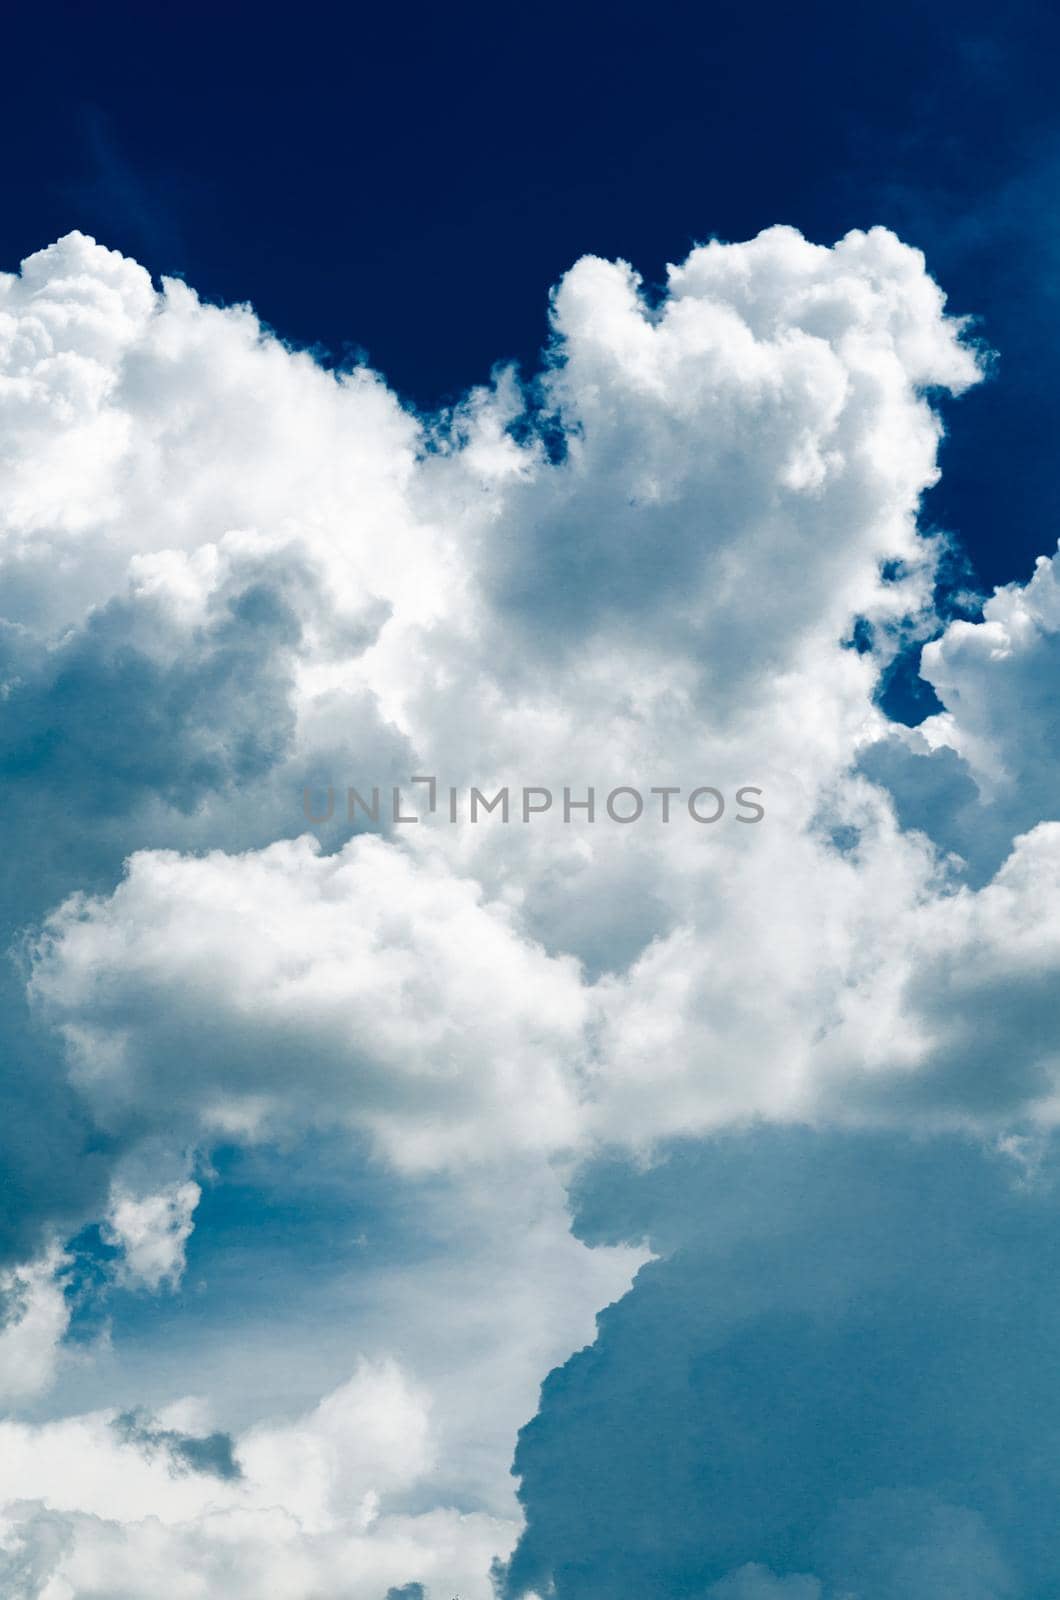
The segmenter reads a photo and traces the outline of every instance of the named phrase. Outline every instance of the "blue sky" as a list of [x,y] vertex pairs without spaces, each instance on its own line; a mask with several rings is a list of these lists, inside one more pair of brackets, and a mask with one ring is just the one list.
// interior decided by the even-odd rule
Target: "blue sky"
[[999,10],[986,4],[657,7],[649,19],[633,5],[570,7],[561,20],[474,4],[452,11],[311,6],[299,13],[191,6],[178,26],[165,12],[119,3],[12,16],[6,37],[19,67],[0,112],[6,141],[21,152],[6,176],[0,242],[10,263],[75,225],[159,271],[181,273],[209,298],[249,302],[283,337],[322,349],[332,361],[363,350],[400,393],[428,407],[485,379],[494,361],[516,358],[531,372],[547,333],[544,295],[559,275],[584,252],[629,258],[651,284],[696,241],[747,238],[772,223],[789,222],[820,243],[880,222],[924,248],[957,313],[973,314],[1003,363],[1004,381],[986,386],[967,406],[945,449],[946,479],[928,499],[929,516],[957,532],[985,585],[1025,576],[1059,507],[1049,448],[1055,429],[1058,131],[1053,81],[1059,26],[1049,8],[1021,2]]
[[[1060,1068],[1060,558],[1057,553],[1057,23],[1038,7],[577,9],[567,14],[145,11],[117,4],[12,17],[0,237],[0,943],[0,1600],[873,1600],[1043,1600],[1060,1595],[1060,1552],[1053,1532]],[[346,807],[347,788],[383,796],[375,818]]]

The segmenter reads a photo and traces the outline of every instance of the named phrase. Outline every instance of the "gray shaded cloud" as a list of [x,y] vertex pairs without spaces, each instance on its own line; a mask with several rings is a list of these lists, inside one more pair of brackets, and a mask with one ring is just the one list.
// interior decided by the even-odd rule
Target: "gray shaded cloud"
[[547,1378],[538,1415],[522,1432],[515,1462],[529,1524],[507,1574],[507,1594],[555,1594],[558,1600],[600,1600],[628,1590],[647,1600],[690,1600],[724,1579],[743,1597],[734,1573],[754,1563],[788,1582],[798,1573],[819,1579],[826,1600],[850,1594],[872,1600],[1037,1596],[1060,1580],[1049,1510],[1060,1490],[1060,1471],[1050,1444],[1060,1421],[1051,1375],[1060,1356],[1060,1320],[1052,1287],[1060,1267],[1060,1208],[1052,1154],[1029,1186],[1018,1168],[973,1144],[761,1131],[681,1148],[649,1172],[604,1162],[581,1177],[577,1228],[590,1241],[647,1236],[666,1257],[643,1267],[629,1296],[601,1314],[597,1341]]
[[139,1411],[120,1413],[112,1425],[123,1441],[131,1443],[147,1452],[162,1451],[168,1455],[174,1470],[210,1474],[227,1481],[242,1478],[242,1469],[234,1453],[234,1441],[228,1433],[216,1431],[206,1435],[198,1436],[156,1426],[149,1414]]

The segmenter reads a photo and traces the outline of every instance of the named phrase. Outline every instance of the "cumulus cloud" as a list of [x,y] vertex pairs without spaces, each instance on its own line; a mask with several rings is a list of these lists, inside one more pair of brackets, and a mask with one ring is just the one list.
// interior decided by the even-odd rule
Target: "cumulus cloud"
[[[1055,683],[1060,634],[1060,558],[1040,557],[1029,583],[1003,586],[984,604],[982,622],[955,621],[923,651],[921,671],[948,710],[927,720],[920,731],[932,747],[951,747],[969,766],[986,801],[996,801],[1005,795],[1009,807],[1035,819],[1044,815],[1053,791],[1049,764],[1055,751],[1057,722]],[[1032,726],[1037,737],[1028,741],[1027,729]]]
[[[165,1118],[185,1110],[195,1133],[273,1130],[294,1118],[339,1120],[372,1132],[400,1164],[419,1165],[441,1152],[450,1159],[474,1160],[485,1124],[494,1130],[495,1147],[547,1147],[573,1139],[574,1097],[568,1076],[586,1006],[574,962],[553,959],[519,939],[503,906],[483,906],[478,886],[365,835],[329,857],[308,837],[251,855],[186,858],[155,853],[135,857],[118,901],[71,904],[52,927],[34,979],[40,998],[80,1017],[64,1023],[78,1080],[118,1118],[153,1102]],[[88,1021],[66,982],[77,966],[93,1021]],[[169,1066],[178,1048],[187,1058],[183,1085],[173,1082]],[[147,1015],[138,1001],[146,986],[157,998]],[[153,1086],[142,1079],[154,1062],[161,1075]]]
[[[1053,1124],[1058,1078],[1056,993],[1060,993],[1060,826],[1046,823],[1017,841],[998,877],[979,891],[951,887],[922,839],[900,834],[878,795],[861,804],[858,849],[842,854],[827,838],[778,836],[685,867],[685,884],[711,913],[684,903],[682,920],[626,970],[588,985],[571,955],[549,953],[526,937],[509,902],[486,900],[476,880],[453,875],[441,854],[409,854],[375,837],[361,837],[329,856],[308,837],[243,856],[138,855],[112,898],[68,901],[50,920],[38,953],[32,992],[65,1033],[72,1075],[106,1123],[183,1113],[186,1137],[209,1138],[210,1129],[261,1136],[294,1120],[361,1127],[397,1165],[412,1168],[491,1159],[502,1149],[566,1152],[602,1139],[635,1142],[717,1128],[749,1117],[980,1127],[995,1133],[1027,1117]],[[193,1047],[178,1081],[172,1068]]]
[[123,1257],[119,1270],[120,1280],[154,1291],[167,1284],[172,1289],[180,1282],[185,1266],[185,1247],[193,1228],[193,1215],[202,1193],[199,1185],[190,1181],[150,1194],[139,1196],[120,1188],[113,1194],[103,1230],[106,1241],[120,1249]]
[[40,1500],[54,1511],[82,1511],[108,1520],[129,1521],[154,1516],[175,1524],[212,1506],[281,1505],[305,1528],[316,1532],[347,1518],[366,1528],[374,1521],[381,1496],[414,1482],[430,1465],[429,1403],[393,1362],[362,1363],[353,1377],[305,1416],[292,1421],[260,1423],[232,1442],[223,1434],[193,1435],[153,1422],[150,1417],[102,1412],[36,1424],[3,1419],[2,1499]]
[[[44,1501],[39,1514],[23,1503],[12,1547],[23,1561],[56,1526],[72,1554],[54,1578],[101,1589],[121,1573],[131,1595],[164,1588],[167,1563],[187,1568],[191,1594],[215,1593],[258,1594],[266,1559],[274,1559],[291,1599],[309,1593],[378,1600],[388,1587],[424,1581],[428,1588],[490,1600],[489,1563],[509,1550],[518,1533],[518,1510],[509,1469],[514,1432],[535,1405],[541,1375],[593,1335],[593,1312],[625,1290],[645,1250],[588,1248],[570,1235],[562,1182],[529,1158],[458,1180],[411,1179],[365,1222],[371,1235],[359,1244],[343,1237],[352,1225],[343,1205],[323,1214],[317,1230],[323,1261],[278,1268],[261,1235],[279,1224],[299,1260],[311,1253],[312,1213],[343,1172],[328,1171],[314,1188],[311,1172],[323,1164],[318,1150],[294,1186],[291,1153],[278,1165],[262,1147],[254,1159],[272,1173],[274,1188],[238,1236],[215,1232],[213,1254],[200,1248],[198,1268],[216,1278],[216,1293],[196,1297],[192,1325],[172,1314],[170,1337],[132,1350],[117,1319],[105,1358],[64,1380],[46,1419],[0,1425],[0,1458],[10,1463],[9,1478],[0,1470],[0,1500]],[[209,1247],[215,1178],[203,1178],[203,1247]],[[85,1389],[102,1398],[89,1412],[68,1413]],[[172,1400],[190,1380],[204,1398]],[[405,1245],[393,1238],[397,1218],[407,1211]],[[349,1377],[352,1342],[367,1353]],[[159,1518],[170,1532],[148,1537]],[[138,1578],[130,1551],[144,1557]]]
[[60,1346],[71,1316],[65,1292],[64,1271],[70,1260],[54,1247],[39,1260],[0,1272],[0,1405],[11,1406],[33,1397],[48,1387],[54,1375]]
[[6,408],[5,572],[14,586],[8,614],[15,621],[68,624],[121,589],[130,557],[158,551],[196,550],[234,528],[262,527],[278,533],[356,531],[352,565],[379,565],[399,588],[420,589],[430,573],[401,571],[401,550],[375,544],[382,524],[398,540],[401,484],[413,456],[416,425],[378,380],[366,372],[337,379],[264,334],[249,307],[222,309],[205,305],[179,280],[167,280],[157,294],[145,269],[75,233],[26,260],[20,274],[0,277]]
[[138,1598],[160,1591],[204,1599],[223,1591],[237,1600],[267,1592],[281,1600],[296,1600],[310,1592],[339,1600],[378,1600],[387,1587],[437,1577],[476,1596],[495,1551],[510,1544],[514,1529],[486,1516],[439,1509],[416,1514],[388,1509],[388,1498],[422,1479],[430,1464],[430,1428],[424,1400],[394,1363],[362,1364],[351,1379],[306,1416],[287,1423],[259,1424],[233,1442],[221,1433],[198,1439],[136,1418],[99,1413],[34,1426],[0,1420],[0,1497],[8,1506],[0,1528],[0,1574],[28,1585],[24,1593]]
[[893,729],[886,740],[864,752],[862,767],[892,791],[903,826],[922,829],[941,848],[959,856],[971,882],[986,882],[1005,858],[1015,835],[1056,814],[1057,682],[1060,658],[1060,557],[1041,557],[1029,582],[1006,585],[985,602],[981,621],[956,620],[922,650],[921,675],[934,689],[946,709],[911,730]]
[[[308,1593],[326,1600],[376,1600],[392,1591],[407,1600],[452,1588],[477,1600],[490,1600],[489,1587],[479,1579],[496,1549],[508,1543],[509,1529],[484,1517],[439,1511],[381,1519],[371,1538],[336,1532],[309,1537],[283,1511],[210,1513],[192,1523],[169,1526],[155,1522],[112,1523],[79,1515],[63,1519],[24,1502],[7,1512],[0,1549],[0,1575],[24,1588],[10,1591],[21,1600],[37,1600],[49,1594],[76,1595],[79,1600],[140,1600],[163,1591],[178,1600],[258,1600],[264,1592],[278,1600],[303,1600]],[[423,1572],[427,1582],[389,1582],[393,1572]]]
[[[442,1173],[458,1239],[511,1295],[517,1268],[543,1289],[507,1368],[490,1345],[511,1337],[482,1272],[450,1362],[460,1381],[428,1369],[423,1329],[403,1335],[413,1367],[385,1354],[294,1421],[263,1417],[232,1434],[114,1409],[1,1425],[20,1465],[1,1542],[12,1592],[85,1596],[383,1596],[446,1586],[479,1600],[517,1535],[472,1373],[533,1405],[530,1363],[561,1361],[637,1259],[637,1227],[617,1231],[591,1273],[549,1186],[607,1145],[636,1150],[757,1120],[1006,1134],[1055,1122],[1059,856],[1048,760],[1056,577],[1049,564],[926,647],[923,670],[945,709],[914,732],[896,733],[873,696],[903,637],[939,632],[930,601],[941,542],[917,530],[919,497],[937,478],[937,390],[959,393],[979,378],[978,360],[917,253],[880,228],[823,247],[778,227],[745,244],[697,247],[653,299],[627,264],[584,258],[555,289],[550,361],[530,385],[505,371],[442,416],[418,419],[370,371],[330,372],[263,331],[249,307],[217,308],[75,233],[0,279],[0,394],[10,468],[0,489],[0,753],[11,832],[0,914],[15,953],[3,1023],[16,1098],[32,1055],[65,1181],[29,1160],[17,1125],[18,1214],[0,1238],[26,1306],[55,1307],[56,1284],[29,1267],[53,1232],[101,1222],[125,1285],[178,1288],[200,1194],[187,1154],[227,1143],[280,1151],[335,1130],[406,1188]],[[547,785],[558,800],[540,819],[449,823],[445,800],[411,824],[346,816],[344,787],[388,791],[420,774],[460,789]],[[679,1577],[687,1592],[810,1598],[834,1577],[815,1552],[733,1548]],[[765,820],[614,822],[601,803],[615,785],[736,788],[761,790]],[[533,1526],[509,1578],[588,1596]],[[935,1483],[928,1542],[980,1534]],[[305,786],[338,791],[336,814],[307,837]],[[592,786],[599,816],[564,821],[560,796]],[[388,1304],[414,1300],[413,1269]]]
[[[8,293],[26,317],[39,294],[64,294],[71,257],[90,278],[96,264],[126,309],[109,345],[91,344],[91,360],[111,362],[93,405],[123,417],[126,452],[105,522],[133,542],[127,598],[95,602],[88,635],[120,616],[123,639],[143,636],[168,662],[143,692],[165,731],[190,707],[193,748],[160,740],[160,762],[124,782],[170,810],[169,841],[224,844],[207,862],[143,850],[112,898],[70,899],[51,921],[32,989],[64,1031],[74,1084],[112,1129],[170,1106],[173,1055],[190,1027],[197,1043],[177,1089],[193,1129],[335,1116],[369,1129],[399,1165],[460,1158],[516,1140],[562,1151],[592,1136],[649,1138],[753,1113],[804,1115],[830,1108],[834,1078],[864,1069],[872,1036],[821,1040],[821,1020],[861,1000],[879,934],[935,890],[932,854],[889,824],[886,800],[848,776],[853,757],[885,724],[870,700],[892,625],[927,605],[935,548],[916,531],[918,495],[934,478],[939,426],[923,391],[974,383],[978,370],[920,257],[882,230],[851,235],[830,251],[777,228],[744,246],[705,246],[672,272],[667,298],[650,307],[629,267],[586,258],[554,296],[555,356],[535,414],[509,376],[419,433],[374,378],[335,378],[261,335],[248,312],[218,312],[172,284],[143,311],[141,279],[84,240],[69,239]],[[263,812],[247,781],[290,782],[285,833],[297,831],[292,763],[319,769],[324,752],[364,788],[364,751],[340,732],[339,715],[358,697],[411,766],[465,783],[597,783],[708,780],[729,794],[749,779],[768,793],[772,838],[702,837],[700,827],[563,827],[557,811],[536,831],[427,825],[313,864],[303,845],[233,851],[261,834]],[[195,440],[194,481],[139,533],[148,489],[183,459]],[[312,483],[277,429],[299,403],[317,416]],[[415,547],[425,586],[366,535],[346,535],[350,507],[387,530],[388,550]],[[826,808],[863,834],[857,861],[841,860],[817,824]],[[228,706],[227,637],[248,617],[260,656],[234,656],[239,698]],[[260,496],[261,434],[293,472],[268,503]],[[768,1013],[733,970],[750,952],[777,996]],[[887,1016],[889,976],[861,1008],[879,1033]],[[857,620],[875,627],[879,648],[861,655],[845,646]],[[227,408],[254,380],[251,418],[234,431]],[[812,937],[799,949],[794,932],[810,895],[819,906]],[[349,432],[373,440],[369,459],[337,449]],[[914,1046],[899,1030],[893,1060],[867,1064],[903,1069]],[[181,423],[157,401],[175,382],[180,367]],[[545,421],[567,439],[561,461],[545,448]],[[192,904],[208,929],[187,957]],[[96,697],[127,717],[111,676]],[[286,914],[262,918],[258,899],[277,893]],[[262,731],[248,738],[243,703],[249,693]],[[304,1065],[296,1085],[285,1065],[295,1047]],[[63,338],[79,338],[79,310],[63,323]],[[44,720],[28,701],[18,726]],[[223,478],[214,425],[228,450]]]
[[1049,1145],[1034,1184],[1020,1183],[1009,1159],[967,1140],[761,1130],[672,1146],[650,1170],[613,1157],[581,1174],[576,1227],[590,1241],[647,1234],[660,1257],[643,1268],[631,1293],[602,1314],[597,1341],[549,1376],[538,1414],[522,1432],[516,1458],[529,1523],[507,1573],[507,1592],[602,1600],[625,1588],[647,1600],[708,1595],[713,1600],[815,1600],[1025,1596],[1050,1592],[1060,1570],[1054,1541],[1041,1534],[1057,1484],[1049,1446],[1057,1414],[1049,1379],[1060,1337],[1051,1287],[1057,1250],[1056,1147]]

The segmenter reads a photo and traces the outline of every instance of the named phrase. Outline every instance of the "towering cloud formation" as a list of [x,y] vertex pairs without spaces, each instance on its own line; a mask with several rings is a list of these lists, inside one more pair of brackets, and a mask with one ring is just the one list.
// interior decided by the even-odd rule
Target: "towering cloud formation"
[[[23,1285],[85,1224],[103,1224],[105,1277],[150,1291],[176,1290],[216,1147],[265,1148],[294,1169],[308,1140],[337,1140],[401,1194],[433,1193],[452,1274],[474,1260],[482,1323],[431,1377],[423,1330],[404,1333],[414,1375],[363,1381],[312,1411],[311,1443],[249,1421],[235,1443],[240,1476],[183,1495],[158,1536],[146,1488],[133,1516],[77,1487],[56,1495],[45,1467],[6,1535],[12,1573],[27,1595],[145,1596],[179,1566],[192,1596],[257,1594],[266,1561],[272,1595],[381,1595],[433,1580],[485,1600],[489,1555],[506,1556],[517,1532],[499,1442],[482,1447],[470,1373],[511,1337],[511,1313],[487,1287],[506,1255],[540,1276],[540,1302],[500,1384],[527,1415],[536,1379],[590,1332],[591,1316],[643,1257],[636,1229],[592,1250],[566,1237],[556,1175],[610,1145],[648,1157],[659,1141],[772,1121],[1002,1136],[1051,1127],[1057,1091],[1060,846],[1046,746],[1056,697],[1040,690],[1060,629],[1052,567],[989,601],[983,621],[938,626],[931,603],[940,543],[916,527],[942,429],[930,397],[975,383],[978,361],[916,253],[879,228],[824,249],[781,227],[745,244],[696,248],[656,299],[625,264],[582,259],[555,290],[550,360],[531,384],[506,370],[443,416],[416,418],[370,372],[332,372],[263,331],[248,308],[217,308],[74,234],[0,280],[6,472],[0,492],[0,759],[8,798],[3,917],[18,959],[5,988],[15,1206],[0,1243]],[[935,634],[922,668],[946,708],[913,733],[890,725],[873,699],[880,675],[906,640]],[[388,1415],[411,1452],[397,1476],[357,1469],[357,1505],[336,1488],[360,1415]],[[493,813],[450,821],[447,793],[530,786],[557,797],[531,825]],[[811,1595],[816,1578],[774,1572],[748,1549],[716,1593]],[[684,802],[700,786],[730,797],[743,785],[761,792],[761,823],[695,821]],[[615,788],[681,791],[668,823],[657,804],[634,827],[609,817],[602,798]],[[159,1480],[157,1426],[108,1446],[140,1484]],[[377,823],[346,814],[345,788],[383,794]],[[340,803],[310,830],[302,795],[333,787]],[[109,1424],[98,1410],[68,1426],[93,1450]],[[36,1461],[50,1436],[27,1421],[20,1446]],[[61,1160],[35,1160],[38,1115]],[[482,1188],[507,1191],[491,1214]]]

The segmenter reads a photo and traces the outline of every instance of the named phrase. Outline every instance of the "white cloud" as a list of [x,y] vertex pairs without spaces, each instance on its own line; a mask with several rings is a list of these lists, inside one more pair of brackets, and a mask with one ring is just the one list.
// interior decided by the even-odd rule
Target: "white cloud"
[[[309,836],[255,853],[188,858],[154,853],[135,857],[118,901],[72,903],[54,924],[35,980],[38,994],[71,1016],[66,1025],[77,1080],[111,1120],[154,1103],[161,1118],[184,1117],[198,1136],[235,1128],[248,1105],[260,1118],[259,1135],[301,1122],[338,1122],[369,1131],[400,1166],[494,1159],[506,1150],[552,1148],[575,1139],[576,1095],[569,1064],[577,1054],[587,1006],[573,960],[552,958],[519,938],[503,905],[484,905],[477,883],[452,877],[442,862],[414,861],[376,837],[361,836],[336,855],[324,856]],[[157,996],[149,1014],[137,1004],[146,984]]]
[[258,1138],[294,1122],[364,1129],[400,1168],[492,1163],[503,1151],[572,1151],[598,1138],[641,1145],[671,1134],[703,1132],[755,1116],[933,1121],[999,1130],[1030,1113],[1051,1122],[1059,1068],[1043,1024],[1060,966],[1060,885],[1054,824],[1023,838],[993,884],[953,893],[923,840],[899,833],[878,794],[847,806],[862,830],[856,853],[843,855],[819,835],[766,832],[742,847],[689,860],[687,844],[676,847],[672,883],[684,868],[679,922],[628,970],[587,984],[575,962],[528,942],[510,905],[485,901],[473,881],[451,876],[441,858],[363,836],[334,856],[321,856],[309,838],[240,857],[137,856],[112,899],[70,902],[50,923],[35,972],[35,992],[67,1034],[74,1077],[116,1128],[128,1114],[182,1115],[183,1136],[209,1139],[211,1128],[253,1128]]
[[[422,594],[432,574],[423,552],[415,565],[400,548],[401,487],[411,465],[416,427],[381,383],[368,373],[337,380],[262,332],[249,307],[207,307],[179,280],[167,280],[159,296],[142,268],[75,232],[26,261],[21,275],[0,277],[8,448],[15,468],[4,494],[5,575],[14,586],[8,605],[24,606],[17,620],[71,622],[121,587],[129,556],[164,550],[194,550],[234,528],[265,528],[327,547],[340,530],[348,536],[345,562],[409,595]],[[376,538],[384,523],[390,537],[384,549]]]
[[953,621],[939,639],[924,647],[921,671],[948,709],[923,723],[919,731],[932,750],[951,748],[968,764],[983,802],[999,810],[1010,826],[1019,829],[1053,815],[1057,782],[1057,736],[1060,726],[1055,686],[1060,665],[1060,556],[1040,557],[1029,583],[1001,587],[984,605],[982,622]]
[[117,1273],[121,1281],[155,1291],[165,1285],[174,1289],[182,1278],[185,1266],[185,1247],[193,1228],[193,1215],[202,1194],[199,1185],[189,1180],[154,1193],[138,1196],[120,1187],[113,1193],[103,1231],[107,1242],[117,1246],[124,1255]]
[[[497,1387],[506,1431],[533,1405],[533,1385],[632,1266],[630,1253],[588,1272],[555,1204],[534,1211],[550,1162],[612,1141],[635,1146],[764,1117],[1006,1127],[1013,1118],[1055,1119],[1054,1007],[1060,897],[1050,789],[1019,766],[1052,711],[1029,695],[1057,635],[1048,573],[997,598],[979,630],[952,626],[925,663],[948,711],[913,739],[951,747],[984,785],[1036,794],[1032,814],[1004,812],[997,879],[967,889],[854,764],[889,731],[871,695],[903,618],[926,628],[936,546],[915,531],[919,496],[935,479],[940,426],[924,390],[967,388],[978,371],[919,255],[880,229],[827,249],[775,228],[749,243],[695,249],[653,307],[628,266],[585,258],[554,293],[555,357],[539,388],[551,425],[539,425],[510,373],[442,419],[417,421],[371,373],[333,375],[264,334],[249,309],[206,307],[180,282],[155,293],[143,269],[73,234],[0,283],[0,332],[15,469],[0,492],[0,567],[7,599],[0,752],[19,787],[11,936],[51,912],[33,952],[32,999],[63,1040],[71,1107],[102,1134],[124,1274],[152,1289],[179,1281],[199,1188],[187,1179],[131,1182],[140,1148],[276,1139],[334,1126],[368,1139],[403,1184],[442,1170],[468,1216],[480,1216],[484,1193],[526,1183],[527,1203],[502,1205],[476,1263],[509,1255],[530,1277],[521,1336],[499,1312],[458,1319],[442,1371],[429,1369],[422,1326],[409,1364],[379,1359],[293,1424],[270,1418],[240,1432],[241,1481],[183,1473],[95,1413],[10,1432],[10,1495],[44,1504],[18,1513],[7,1531],[11,1577],[43,1598],[249,1595],[378,1598],[389,1582],[441,1582],[473,1600],[518,1530],[498,1480],[500,1425],[476,1458],[475,1431],[486,1426],[475,1370]],[[385,786],[416,771],[462,786],[665,784],[763,787],[768,817],[755,829],[676,822],[449,826],[441,815],[378,839],[333,825],[326,853],[299,835],[305,782]],[[845,648],[858,618],[875,630],[868,654]],[[416,1286],[408,1276],[387,1303],[409,1306]],[[544,443],[559,424],[562,460]]]
[[60,1346],[69,1324],[70,1312],[66,1297],[64,1269],[70,1265],[69,1259],[54,1247],[37,1261],[0,1272],[0,1406],[12,1406],[31,1399],[48,1388],[54,1378]]
[[510,1542],[511,1529],[482,1516],[446,1511],[382,1518],[369,1537],[335,1533],[308,1537],[284,1510],[213,1512],[192,1523],[168,1526],[151,1519],[131,1524],[108,1522],[79,1515],[61,1517],[24,1503],[8,1511],[0,1545],[0,1576],[28,1583],[24,1590],[8,1589],[19,1600],[145,1600],[162,1592],[176,1600],[261,1600],[303,1600],[308,1593],[323,1600],[379,1600],[389,1588],[422,1581],[428,1592],[459,1594],[467,1600],[493,1600],[487,1572],[495,1552]]
[[346,1519],[365,1529],[375,1520],[381,1498],[420,1479],[431,1465],[428,1401],[393,1362],[361,1363],[353,1378],[296,1421],[260,1423],[233,1442],[240,1475],[224,1477],[193,1468],[168,1442],[169,1435],[142,1424],[132,1428],[113,1410],[37,1424],[0,1419],[0,1501],[39,1500],[54,1511],[80,1511],[109,1520],[135,1521],[151,1515],[173,1524],[215,1508],[285,1506],[307,1531],[320,1531]]
[[865,754],[865,769],[894,792],[905,826],[923,828],[941,848],[959,855],[975,882],[988,880],[1007,855],[1013,837],[1056,815],[1057,753],[1060,725],[1055,688],[1060,662],[1060,557],[1040,557],[1029,583],[1004,585],[985,603],[981,622],[955,621],[923,649],[921,674],[935,689],[946,709],[911,729],[892,727],[886,740]]
[[291,1423],[261,1424],[234,1442],[241,1475],[224,1477],[191,1469],[160,1435],[129,1429],[112,1411],[33,1426],[0,1420],[0,1501],[8,1507],[0,1523],[0,1575],[32,1569],[28,1596],[142,1600],[158,1592],[191,1597],[260,1595],[262,1583],[277,1600],[302,1600],[308,1592],[341,1600],[377,1600],[389,1585],[437,1578],[475,1600],[489,1600],[489,1561],[512,1544],[517,1526],[487,1516],[444,1509],[412,1514],[387,1507],[395,1492],[421,1481],[432,1461],[426,1400],[393,1363],[362,1364],[351,1380],[307,1415]]

